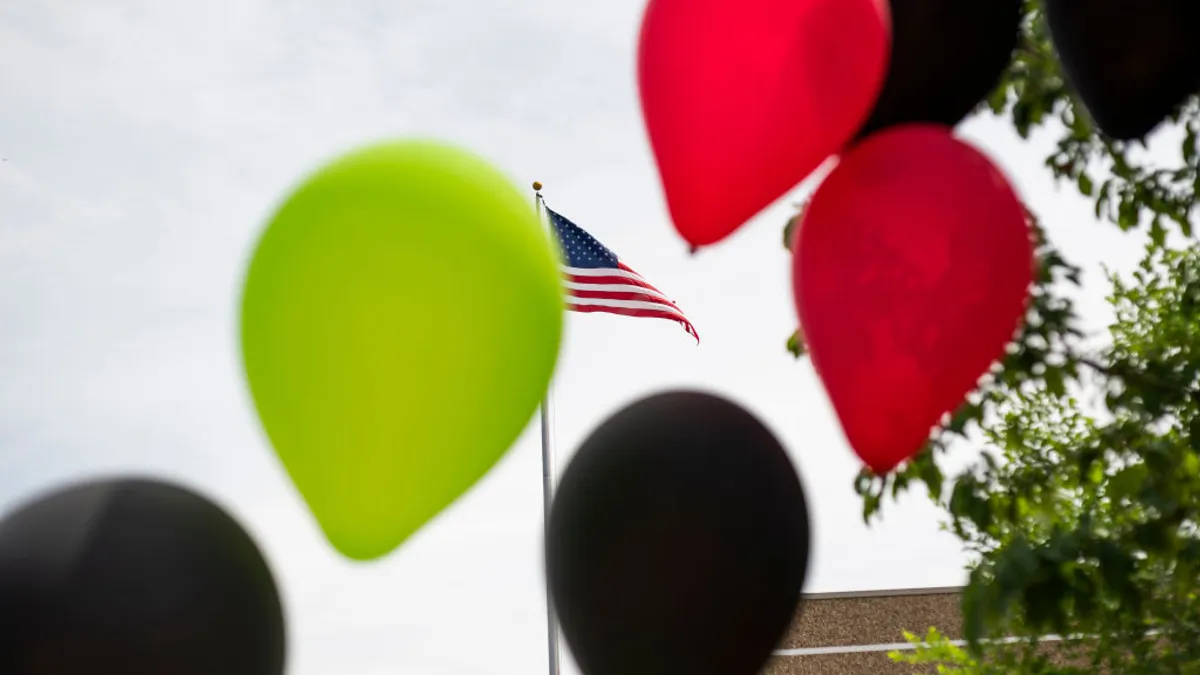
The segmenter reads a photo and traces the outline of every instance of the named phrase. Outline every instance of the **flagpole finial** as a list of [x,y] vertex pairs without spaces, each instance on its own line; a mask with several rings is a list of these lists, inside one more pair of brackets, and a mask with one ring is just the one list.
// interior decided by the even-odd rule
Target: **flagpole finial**
[[532,187],[535,192],[539,192],[541,191],[543,186],[541,182],[535,181],[532,183]]

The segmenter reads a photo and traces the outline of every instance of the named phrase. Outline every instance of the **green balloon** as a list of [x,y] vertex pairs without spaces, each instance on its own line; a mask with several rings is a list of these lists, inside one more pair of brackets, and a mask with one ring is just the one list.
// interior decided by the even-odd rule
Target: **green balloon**
[[241,337],[246,376],[259,415],[271,443],[331,544],[347,558],[366,561],[389,553],[472,486],[496,464],[527,425],[548,387],[559,353],[564,309],[557,254],[530,201],[503,174],[472,154],[434,142],[404,141],[378,145],[347,154],[310,177],[288,198],[266,228],[250,262],[243,293]]

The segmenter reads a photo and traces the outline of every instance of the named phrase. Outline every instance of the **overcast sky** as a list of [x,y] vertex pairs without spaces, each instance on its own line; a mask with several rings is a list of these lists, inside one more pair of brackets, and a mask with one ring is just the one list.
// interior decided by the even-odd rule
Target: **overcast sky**
[[[965,579],[956,542],[938,531],[937,513],[917,495],[871,528],[863,527],[852,483],[857,467],[809,364],[792,360],[783,347],[795,321],[781,227],[804,186],[722,244],[691,258],[669,224],[640,117],[633,64],[642,0],[575,3],[558,0],[353,0],[348,2],[239,0],[7,0],[0,8],[0,298],[0,509],[59,482],[101,472],[132,471],[184,481],[234,510],[271,558],[288,610],[292,675],[530,675],[546,668],[540,558],[541,497],[537,420],[499,466],[473,490],[390,557],[364,566],[341,560],[325,542],[263,438],[242,381],[235,322],[241,273],[262,223],[295,182],[326,159],[364,142],[415,134],[459,143],[491,159],[523,187],[540,179],[549,205],[588,230],[682,305],[703,337],[699,347],[674,323],[596,315],[571,317],[553,391],[560,470],[583,437],[606,416],[637,397],[670,387],[698,387],[723,393],[760,414],[788,445],[808,490],[816,537],[808,591],[952,585]],[[962,130],[1001,164],[1047,224],[1055,241],[1097,281],[1097,260],[1124,268],[1139,257],[1139,241],[1095,222],[1087,202],[1054,187],[1041,165],[1050,137],[1024,144],[1000,123],[977,119]],[[1084,300],[1092,325],[1104,325],[1103,284],[1093,284]]]

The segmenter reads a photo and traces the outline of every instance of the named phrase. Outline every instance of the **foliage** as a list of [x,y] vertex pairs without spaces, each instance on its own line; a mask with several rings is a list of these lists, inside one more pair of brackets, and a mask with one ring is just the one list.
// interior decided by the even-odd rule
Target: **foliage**
[[1094,202],[1096,216],[1110,221],[1127,231],[1148,223],[1151,237],[1162,244],[1169,224],[1174,224],[1185,234],[1191,235],[1190,217],[1200,186],[1200,155],[1197,151],[1197,135],[1200,131],[1200,99],[1190,98],[1171,118],[1169,128],[1181,130],[1180,160],[1174,168],[1155,167],[1136,151],[1144,144],[1113,141],[1097,133],[1083,106],[1074,99],[1065,82],[1051,44],[1041,8],[1042,0],[1026,0],[1022,36],[1013,60],[997,88],[984,104],[996,116],[1007,117],[1021,138],[1029,138],[1034,131],[1053,123],[1060,135],[1054,152],[1046,159],[1046,166],[1058,181],[1072,181],[1080,193]]
[[[981,460],[954,478],[952,488],[943,491],[931,451],[913,463],[948,517],[948,524],[976,559],[963,598],[964,631],[971,649],[958,650],[934,632],[912,655],[896,654],[895,659],[914,664],[942,664],[938,672],[986,675],[992,672],[1066,674],[1089,672],[1152,673],[1200,673],[1200,456],[1200,274],[1200,245],[1175,250],[1153,243],[1129,281],[1110,274],[1115,321],[1109,330],[1110,343],[1097,355],[1083,355],[1071,339],[1044,354],[1049,364],[1040,377],[1015,378],[1014,354],[967,409],[986,408],[989,413],[976,427],[983,441]],[[986,638],[1049,635],[1077,636],[1048,649],[1032,640],[1009,643],[988,642]],[[1044,374],[1053,367],[1070,376],[1070,387]],[[891,477],[893,487],[904,484],[911,467]],[[943,444],[949,424],[932,441]],[[1068,660],[1049,658],[1053,650]]]
[[[1066,288],[1080,284],[1080,273],[1042,235],[1038,249],[1039,271],[1025,323],[1005,356],[957,411],[933,432],[926,449],[897,471],[880,477],[864,470],[855,483],[868,519],[881,513],[885,501],[920,483],[946,514],[948,526],[972,552],[972,570],[963,605],[968,650],[956,647],[935,631],[922,638],[916,651],[892,655],[897,660],[915,665],[941,664],[936,672],[969,674],[1118,672],[1125,673],[1200,673],[1200,604],[1196,581],[1200,571],[1200,344],[1200,251],[1192,244],[1175,251],[1165,244],[1170,228],[1190,237],[1192,212],[1200,185],[1200,98],[1187,100],[1156,137],[1179,136],[1179,157],[1169,169],[1156,166],[1146,157],[1143,144],[1112,141],[1099,134],[1065,84],[1041,14],[1041,0],[1026,0],[1022,38],[1007,73],[979,112],[1008,120],[1023,139],[1038,133],[1058,134],[1046,166],[1057,181],[1067,181],[1094,204],[1096,217],[1127,231],[1142,229],[1150,236],[1146,256],[1131,280],[1109,276],[1116,319],[1104,348],[1088,351]],[[943,462],[947,448],[965,443],[981,447],[978,461],[952,476],[946,474]],[[1053,659],[1031,639],[1007,643],[987,640],[999,636],[1033,636],[1049,633],[1073,636],[1054,647],[1069,660]],[[799,358],[806,351],[799,331],[787,346]],[[785,246],[802,215],[789,220]]]
[[938,675],[1011,675],[1016,672],[1034,675],[1094,675],[1087,659],[1078,657],[1079,650],[1086,643],[1082,640],[1053,642],[1058,654],[1048,651],[1047,644],[1025,639],[992,642],[986,659],[977,658],[934,628],[930,628],[923,638],[908,632],[903,633],[912,651],[891,651],[888,656],[895,662],[916,666],[934,666]]
[[1200,606],[1196,597],[1200,566],[1200,402],[1200,292],[1200,246],[1175,251],[1153,243],[1130,283],[1111,276],[1116,321],[1109,331],[1111,342],[1097,359],[1074,355],[1067,358],[1095,373],[1096,402],[1081,400],[1081,395],[1050,389],[1044,381],[1003,389],[996,398],[996,416],[980,425],[989,450],[986,460],[957,478],[945,505],[952,529],[979,558],[963,596],[966,637],[974,642],[985,635],[1050,633],[1095,636],[1087,643],[1094,667],[1125,673],[1200,672]]

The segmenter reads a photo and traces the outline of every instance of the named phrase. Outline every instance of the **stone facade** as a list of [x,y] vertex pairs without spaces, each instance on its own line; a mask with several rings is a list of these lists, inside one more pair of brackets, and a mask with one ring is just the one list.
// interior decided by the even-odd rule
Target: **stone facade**
[[762,675],[911,675],[915,667],[891,662],[886,653],[904,644],[903,631],[923,634],[933,625],[951,639],[961,639],[961,619],[959,609],[960,588],[955,587],[871,592],[811,594],[807,596],[797,619]]

